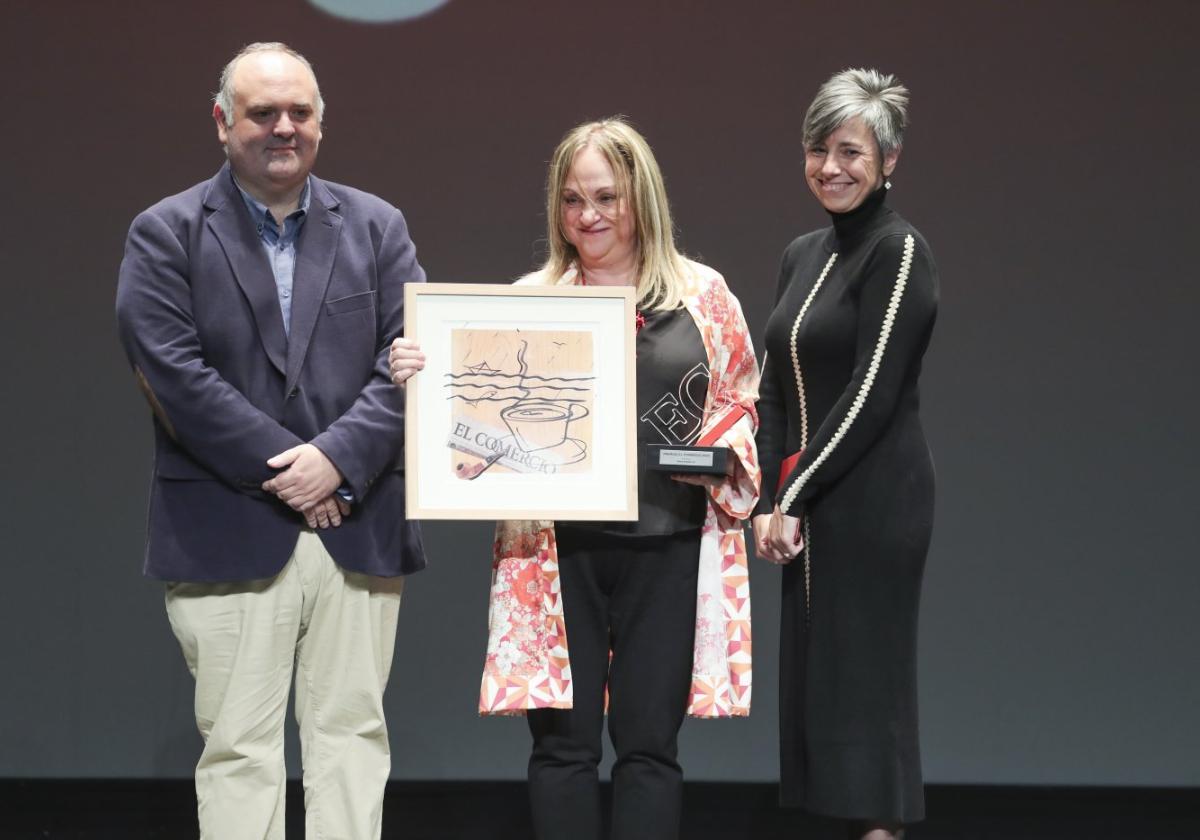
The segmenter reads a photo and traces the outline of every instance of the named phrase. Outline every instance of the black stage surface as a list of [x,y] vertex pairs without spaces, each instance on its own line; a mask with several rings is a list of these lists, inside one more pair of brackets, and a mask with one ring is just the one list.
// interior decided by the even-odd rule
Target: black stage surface
[[[1116,788],[1054,788],[932,785],[927,788],[928,820],[907,831],[907,840],[1194,840],[1200,837],[1200,788],[1174,789]],[[0,779],[0,839],[53,838],[64,840],[173,840],[197,837],[191,781],[75,780],[28,780]],[[388,787],[383,837],[398,840],[502,840],[531,837],[524,785],[518,782],[474,782],[436,783],[392,782]],[[773,784],[687,784],[683,840],[844,840],[832,826],[777,807]],[[303,838],[302,791],[295,781],[288,790],[288,837]]]

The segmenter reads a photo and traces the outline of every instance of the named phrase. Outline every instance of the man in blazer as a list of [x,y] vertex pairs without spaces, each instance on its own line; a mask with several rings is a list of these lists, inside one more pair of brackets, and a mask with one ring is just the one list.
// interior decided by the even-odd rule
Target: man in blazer
[[212,115],[229,160],[216,176],[147,209],[131,225],[118,283],[117,312],[121,340],[154,413],[155,457],[144,573],[167,582],[167,613],[196,683],[196,719],[206,743],[195,774],[202,837],[223,840],[283,837],[284,792],[283,729],[293,666],[303,755],[306,819],[310,837],[379,838],[382,798],[391,763],[382,700],[391,662],[403,576],[425,566],[419,530],[404,518],[402,392],[388,381],[387,347],[402,330],[404,283],[424,281],[402,213],[378,197],[310,175],[321,137],[322,99],[310,63],[283,43],[249,45],[224,68]]

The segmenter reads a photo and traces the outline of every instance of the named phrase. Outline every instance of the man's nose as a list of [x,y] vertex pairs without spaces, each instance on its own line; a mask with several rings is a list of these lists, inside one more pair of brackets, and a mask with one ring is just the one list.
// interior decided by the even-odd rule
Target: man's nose
[[274,128],[274,134],[284,136],[291,136],[295,131],[294,125],[287,114],[283,113],[276,122]]

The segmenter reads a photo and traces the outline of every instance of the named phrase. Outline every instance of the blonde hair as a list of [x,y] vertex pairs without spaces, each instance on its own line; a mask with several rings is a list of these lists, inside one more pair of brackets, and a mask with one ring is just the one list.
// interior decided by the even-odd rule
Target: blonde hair
[[549,167],[546,193],[549,252],[545,265],[536,273],[545,282],[553,282],[579,260],[578,252],[566,237],[563,226],[563,195],[571,169],[578,154],[592,147],[606,159],[616,178],[616,190],[627,211],[634,213],[638,274],[636,289],[640,308],[666,310],[681,307],[684,285],[684,261],[674,244],[674,231],[662,175],[649,144],[623,117],[613,117],[579,125],[565,135],[553,153]]

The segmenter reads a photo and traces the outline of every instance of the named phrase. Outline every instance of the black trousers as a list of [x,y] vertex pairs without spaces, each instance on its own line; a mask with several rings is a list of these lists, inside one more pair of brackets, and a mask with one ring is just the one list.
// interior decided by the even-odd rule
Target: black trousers
[[598,768],[601,759],[605,687],[609,695],[609,734],[617,756],[612,771],[612,839],[617,840],[673,840],[679,836],[683,773],[677,759],[678,733],[684,719],[691,679],[700,530],[664,536],[616,536],[562,526],[556,529],[561,585],[575,701],[571,710],[535,710],[527,713],[534,744],[527,773],[537,840],[600,840],[603,828]]

